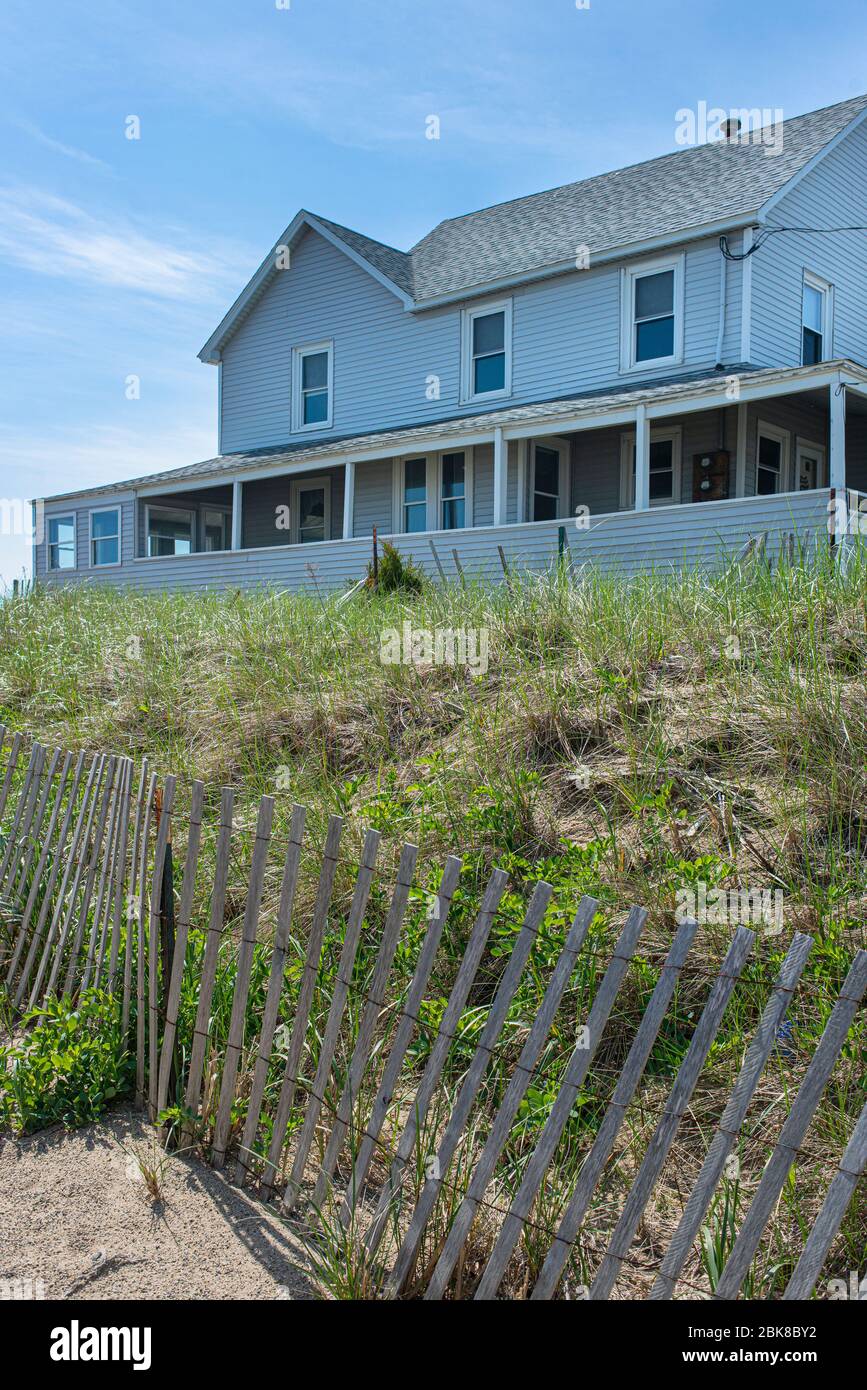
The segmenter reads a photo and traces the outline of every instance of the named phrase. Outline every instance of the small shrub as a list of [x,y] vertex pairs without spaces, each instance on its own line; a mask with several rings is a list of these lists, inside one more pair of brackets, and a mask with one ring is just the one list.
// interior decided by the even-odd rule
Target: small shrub
[[119,1001],[102,990],[85,991],[75,1006],[68,997],[49,999],[42,1007],[32,1010],[21,1021],[23,1036],[0,1050],[0,1127],[18,1133],[30,1133],[59,1122],[70,1128],[96,1120],[110,1104],[130,1091],[134,1075],[134,1061],[126,1050],[121,1030]]
[[[421,593],[425,586],[425,576],[419,567],[410,559],[405,559],[392,544],[386,541],[382,543],[382,551],[379,561],[377,587],[384,592],[399,591],[417,593]],[[372,564],[368,567],[368,585],[373,586],[373,571]]]

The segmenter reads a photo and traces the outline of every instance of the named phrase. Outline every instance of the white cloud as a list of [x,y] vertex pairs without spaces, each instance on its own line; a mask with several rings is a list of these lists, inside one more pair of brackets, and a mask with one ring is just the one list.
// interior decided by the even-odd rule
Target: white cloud
[[171,300],[202,301],[224,298],[229,286],[237,286],[241,273],[238,268],[240,257],[199,246],[189,234],[175,232],[173,240],[155,237],[127,222],[96,217],[76,205],[36,188],[0,188],[0,257],[36,273],[86,283],[94,283]]
[[15,123],[18,127],[33,139],[45,147],[68,158],[90,166],[99,168],[104,171],[113,172],[110,165],[101,159],[75,147],[66,144],[48,135],[36,124],[24,119],[19,119]]

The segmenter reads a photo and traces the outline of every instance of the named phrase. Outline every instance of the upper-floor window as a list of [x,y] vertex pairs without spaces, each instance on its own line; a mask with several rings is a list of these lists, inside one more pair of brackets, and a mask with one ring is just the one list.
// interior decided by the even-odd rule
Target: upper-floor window
[[293,348],[292,373],[292,427],[293,431],[331,428],[333,416],[333,344],[328,341]]
[[119,507],[113,507],[90,512],[90,553],[89,562],[91,567],[103,567],[120,565],[121,559],[121,511]]
[[511,390],[512,301],[508,300],[497,304],[464,310],[462,318],[462,351],[461,396],[464,402],[509,395]]
[[679,363],[683,356],[683,255],[625,268],[622,281],[621,370],[628,370]]
[[146,539],[146,554],[150,557],[166,557],[192,554],[194,548],[195,526],[195,511],[186,509],[162,507],[147,505],[145,523]]
[[76,568],[76,522],[75,513],[48,519],[48,570],[72,569]]
[[831,285],[810,271],[804,271],[802,310],[802,365],[811,365],[827,359],[831,354],[831,323],[832,289]]

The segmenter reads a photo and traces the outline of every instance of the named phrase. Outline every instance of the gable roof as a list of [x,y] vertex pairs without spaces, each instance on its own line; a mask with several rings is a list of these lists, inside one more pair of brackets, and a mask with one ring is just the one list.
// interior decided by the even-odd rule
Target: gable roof
[[692,234],[748,225],[856,122],[867,116],[867,94],[783,122],[780,146],[769,146],[758,139],[700,144],[635,165],[505,202],[441,222],[407,253],[302,209],[297,215],[199,354],[204,361],[218,361],[222,346],[276,274],[275,247],[293,242],[307,227],[324,236],[389,288],[410,310],[574,268],[577,247],[586,245],[592,258],[686,238]]

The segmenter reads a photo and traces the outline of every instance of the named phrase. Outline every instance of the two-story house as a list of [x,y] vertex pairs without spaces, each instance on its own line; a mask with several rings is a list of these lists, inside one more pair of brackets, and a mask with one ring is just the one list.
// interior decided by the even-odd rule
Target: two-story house
[[406,253],[305,211],[298,212],[199,354],[219,372],[219,455],[169,472],[44,499],[44,529],[33,554],[35,578],[54,582],[97,581],[157,588],[307,584],[340,585],[363,575],[374,528],[431,572],[499,572],[498,547],[517,568],[544,568],[565,541],[576,564],[593,561],[630,569],[714,560],[757,534],[825,536],[832,493],[837,502],[867,485],[867,95],[786,121],[771,143],[731,122],[727,138],[443,222]]

